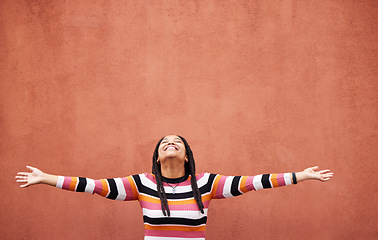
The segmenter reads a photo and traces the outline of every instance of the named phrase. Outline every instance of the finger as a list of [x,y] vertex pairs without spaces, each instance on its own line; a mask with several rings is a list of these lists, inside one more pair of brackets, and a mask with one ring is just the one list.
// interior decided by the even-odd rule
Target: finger
[[25,185],[20,185],[21,188],[24,188],[30,185],[28,184],[23,184]]
[[19,172],[16,174],[20,175],[24,175],[26,176],[30,173],[25,172]]
[[323,177],[329,178],[333,177],[333,174],[325,174]]
[[320,167],[316,166],[313,166],[315,167],[310,167],[310,169],[315,171],[316,170]]
[[330,172],[330,170],[328,169],[324,170],[322,170],[318,172],[322,174],[325,173]]
[[331,172],[326,172],[328,173],[323,173],[323,175],[333,175],[335,173]]
[[26,179],[28,177],[26,176],[15,176],[15,178]]
[[18,179],[20,180],[16,180],[16,182],[27,182],[29,181],[22,179]]

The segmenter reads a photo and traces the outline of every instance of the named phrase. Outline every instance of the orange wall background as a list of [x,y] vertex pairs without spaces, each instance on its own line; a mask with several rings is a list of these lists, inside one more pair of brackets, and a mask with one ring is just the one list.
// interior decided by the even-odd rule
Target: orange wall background
[[137,202],[119,202],[88,194],[70,192],[43,185],[20,190],[13,177],[27,165],[35,166],[48,173],[96,178],[117,177],[151,171],[151,159],[156,142],[164,135],[176,133],[186,137],[194,152],[198,172],[206,171],[228,175],[245,175],[298,171],[315,165],[335,171],[335,178],[328,183],[306,182],[293,186],[249,193],[232,199],[214,200],[210,207],[207,231],[207,239],[306,239],[311,240],[378,239],[378,228],[376,219],[378,191],[376,181],[378,147],[377,19],[378,1],[235,1],[103,1],[20,1],[2,0],[0,4],[1,23],[0,28],[0,96],[1,210],[0,223],[1,239],[142,239],[144,230],[141,211]]

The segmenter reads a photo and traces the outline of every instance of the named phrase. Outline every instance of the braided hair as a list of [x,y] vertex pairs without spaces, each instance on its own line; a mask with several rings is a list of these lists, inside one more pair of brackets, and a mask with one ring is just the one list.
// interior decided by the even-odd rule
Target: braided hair
[[[201,213],[204,213],[204,206],[202,202],[201,194],[198,187],[195,174],[195,163],[194,159],[193,154],[189,145],[186,140],[182,136],[178,136],[183,142],[185,146],[186,150],[186,154],[188,157],[188,162],[185,162],[185,175],[191,175],[191,185],[193,193],[194,198],[196,201],[199,209]],[[157,144],[154,151],[152,161],[152,172],[155,176],[157,184],[157,191],[161,202],[161,206],[164,216],[170,216],[170,210],[168,206],[167,197],[163,185],[162,177],[161,172],[161,167],[160,163],[157,163],[158,155],[158,150],[161,143],[164,138],[164,136]]]

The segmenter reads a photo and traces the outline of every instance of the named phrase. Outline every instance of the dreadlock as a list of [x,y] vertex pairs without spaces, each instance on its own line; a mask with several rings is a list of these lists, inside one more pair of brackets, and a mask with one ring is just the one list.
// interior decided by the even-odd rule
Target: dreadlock
[[[194,197],[196,201],[201,213],[204,213],[204,206],[202,202],[201,195],[197,183],[195,173],[195,163],[194,159],[193,154],[189,145],[186,140],[182,136],[177,136],[180,137],[184,144],[186,149],[186,154],[188,157],[188,162],[185,162],[185,175],[191,175],[191,185]],[[160,198],[162,211],[165,217],[166,215],[170,216],[170,210],[168,206],[167,197],[163,185],[160,163],[157,163],[158,155],[158,150],[161,143],[164,138],[164,136],[157,144],[154,151],[152,160],[153,164],[152,168],[152,172],[155,176],[157,184],[157,190],[159,198]]]

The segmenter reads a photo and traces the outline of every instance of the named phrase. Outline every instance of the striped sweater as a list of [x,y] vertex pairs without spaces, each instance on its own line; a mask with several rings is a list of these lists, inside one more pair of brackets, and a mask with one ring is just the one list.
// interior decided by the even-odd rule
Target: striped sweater
[[209,203],[213,199],[218,199],[232,197],[240,195],[249,191],[268,188],[272,188],[291,184],[290,173],[278,174],[264,174],[253,176],[223,176],[218,174],[204,173],[196,175],[198,187],[201,193],[204,206],[204,214],[201,213],[193,196],[190,180],[191,176],[177,186],[173,195],[172,186],[177,185],[171,183],[171,187],[163,181],[163,185],[167,196],[169,208],[171,213],[170,217],[164,216],[161,209],[161,204],[158,195],[156,181],[154,175],[146,173],[119,178],[93,180],[89,178],[75,177],[68,177],[58,176],[58,181],[56,187],[73,191],[95,193],[110,199],[123,201],[138,200],[142,209],[145,228],[145,240],[160,240],[164,239],[175,240],[181,240],[185,239],[196,240],[201,240],[205,239],[205,233]]

